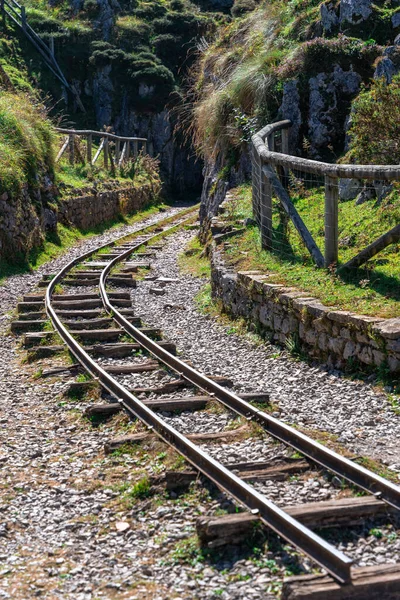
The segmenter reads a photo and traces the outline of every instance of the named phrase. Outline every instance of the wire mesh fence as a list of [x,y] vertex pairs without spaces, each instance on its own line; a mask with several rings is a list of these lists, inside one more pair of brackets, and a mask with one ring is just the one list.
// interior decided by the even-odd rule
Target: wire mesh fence
[[[288,156],[288,125],[285,121],[285,127],[271,132],[266,128],[258,135],[258,146],[253,139],[252,154],[252,195],[253,215],[259,229],[262,248],[276,254],[285,260],[308,263],[313,263],[318,267],[325,267],[335,272],[339,268],[343,270],[356,270],[361,267],[368,272],[379,267],[381,278],[397,278],[399,261],[391,261],[387,257],[400,252],[400,173],[398,167],[379,168],[374,166],[371,173],[367,172],[367,167],[360,167],[357,175],[366,173],[369,177],[353,176],[357,168],[337,167],[346,176],[338,177],[334,166],[322,163],[300,159]],[[285,160],[280,159],[283,150]]]

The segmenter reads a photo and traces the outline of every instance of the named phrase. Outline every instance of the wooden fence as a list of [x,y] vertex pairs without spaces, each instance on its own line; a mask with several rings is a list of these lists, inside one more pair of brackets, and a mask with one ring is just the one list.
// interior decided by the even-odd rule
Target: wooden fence
[[[339,231],[339,181],[344,179],[377,181],[381,182],[400,181],[400,166],[350,165],[331,164],[293,156],[289,154],[289,131],[292,124],[286,120],[266,126],[252,137],[252,189],[253,213],[260,229],[262,249],[272,250],[273,240],[273,207],[272,198],[275,193],[283,210],[290,219],[318,267],[329,267],[338,263]],[[322,253],[292,202],[288,185],[290,174],[303,172],[324,178],[325,187],[324,234],[325,241],[324,256]],[[358,267],[390,244],[400,242],[400,223],[378,239],[345,264],[341,268]]]
[[0,10],[2,17],[4,27],[6,28],[7,22],[7,18],[11,20],[17,27],[21,29],[24,35],[31,43],[42,57],[50,70],[61,83],[64,88],[73,94],[80,109],[84,112],[86,112],[79,95],[76,89],[73,85],[69,84],[57,62],[54,50],[54,38],[51,37],[49,45],[37,34],[27,21],[26,8],[15,0],[0,0]]
[[[120,166],[132,156],[136,158],[140,151],[147,154],[147,139],[135,137],[122,137],[111,133],[88,130],[73,130],[57,128],[58,133],[65,135],[64,141],[56,158],[56,162],[59,162],[62,156],[67,152],[70,165],[72,165],[78,162],[93,165],[97,162],[101,154],[103,155],[103,163],[105,169],[113,169],[117,166]],[[85,138],[85,152],[83,152],[77,143],[77,139],[81,139]],[[99,138],[99,144],[93,156],[93,140]]]

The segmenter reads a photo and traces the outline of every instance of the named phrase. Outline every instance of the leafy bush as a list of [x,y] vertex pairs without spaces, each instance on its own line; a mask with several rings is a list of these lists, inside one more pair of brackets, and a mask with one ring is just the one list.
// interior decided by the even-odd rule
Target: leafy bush
[[167,10],[166,6],[161,3],[151,2],[143,2],[140,7],[134,10],[133,13],[136,17],[150,22],[154,19],[159,18],[166,14]]
[[4,192],[17,193],[25,183],[37,185],[39,173],[45,171],[52,174],[54,166],[54,159],[53,148],[54,134],[52,126],[48,120],[44,107],[27,95],[10,92],[0,92],[0,194]]
[[349,133],[351,140],[350,150],[346,158],[354,162],[368,164],[400,164],[400,77],[398,74],[388,86],[384,78],[372,82],[370,89],[365,88],[354,102]]
[[239,17],[253,10],[257,7],[255,0],[235,0],[234,4],[231,10],[233,16],[235,17]]

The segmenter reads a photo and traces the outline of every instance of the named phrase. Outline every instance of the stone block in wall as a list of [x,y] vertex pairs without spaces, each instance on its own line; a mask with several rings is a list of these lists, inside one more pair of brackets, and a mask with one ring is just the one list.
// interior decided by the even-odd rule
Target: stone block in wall
[[355,356],[359,350],[359,345],[358,345],[352,341],[349,340],[345,345],[343,353],[343,358],[346,360]]
[[285,306],[292,307],[293,305],[293,301],[296,299],[305,297],[305,293],[297,291],[292,288],[288,288],[288,290],[281,293],[280,297],[279,298],[280,303],[284,305]]
[[341,324],[346,324],[349,322],[349,318],[351,314],[349,311],[344,311],[336,310],[334,311],[330,310],[327,316],[331,321]]
[[400,373],[400,357],[398,358],[394,356],[389,356],[387,360],[388,360],[388,363],[390,371],[394,373]]
[[345,344],[345,340],[339,337],[330,337],[328,340],[328,349],[334,353],[336,355],[342,355],[344,348]]
[[372,353],[374,364],[379,367],[380,366],[385,362],[386,358],[386,356],[382,351],[378,350],[372,350]]
[[324,332],[326,333],[331,332],[332,326],[331,322],[325,317],[321,317],[323,318],[318,318],[313,320],[312,323],[313,327],[319,332]]
[[388,319],[384,321],[381,321],[373,327],[373,331],[381,336],[386,339],[395,340],[400,340],[400,318],[391,318],[393,319]]
[[373,360],[372,348],[366,345],[364,345],[358,353],[357,358],[363,363],[368,365],[372,365],[374,361]]

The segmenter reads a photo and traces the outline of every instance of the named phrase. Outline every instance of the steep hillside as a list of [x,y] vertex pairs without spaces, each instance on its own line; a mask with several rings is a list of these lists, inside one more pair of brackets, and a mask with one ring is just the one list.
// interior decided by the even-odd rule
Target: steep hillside
[[[134,0],[72,0],[62,3],[47,2],[43,0],[27,0],[29,24],[46,40],[53,36],[56,57],[68,81],[74,84],[86,109],[86,114],[75,112],[71,98],[63,110],[68,116],[67,120],[97,128],[109,127],[121,135],[137,135],[148,137],[155,154],[159,154],[165,180],[181,192],[201,186],[201,163],[194,160],[194,154],[188,143],[183,149],[180,139],[174,139],[174,120],[168,112],[180,99],[182,81],[194,60],[197,46],[214,36],[218,27],[227,22],[230,1],[193,4],[187,0],[150,1]],[[62,93],[55,80],[49,81],[48,75],[42,70],[38,77],[41,87],[52,92],[53,97],[60,98]]]
[[277,118],[290,118],[294,125],[291,131],[291,151],[311,157],[331,161],[337,160],[348,148],[347,134],[351,105],[364,86],[369,87],[373,78],[382,78],[389,84],[400,66],[400,50],[396,37],[400,31],[400,2],[361,0],[324,1],[316,0],[266,0],[255,7],[255,2],[242,0],[241,4],[246,12],[227,27],[221,30],[215,43],[205,48],[193,71],[193,84],[187,94],[184,119],[188,133],[195,141],[196,148],[206,161],[206,178],[203,196],[203,208],[213,212],[223,196],[226,188],[244,180],[250,171],[247,144],[253,132]]

